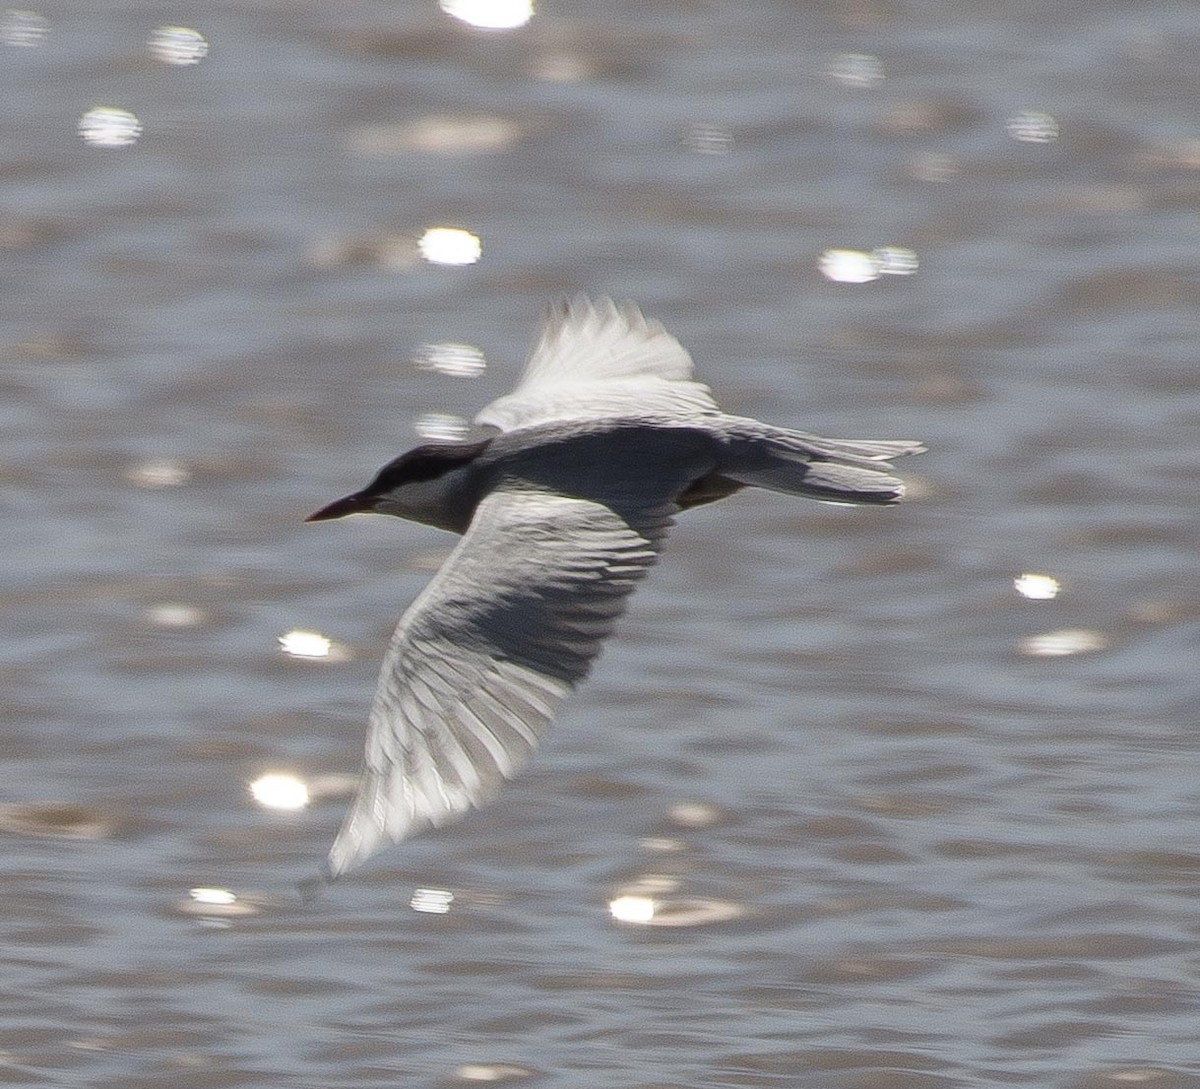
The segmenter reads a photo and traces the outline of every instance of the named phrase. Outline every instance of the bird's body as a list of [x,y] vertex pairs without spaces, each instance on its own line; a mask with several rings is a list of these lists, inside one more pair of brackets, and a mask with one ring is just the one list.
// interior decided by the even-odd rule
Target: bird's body
[[478,439],[420,447],[390,462],[366,488],[324,507],[310,521],[359,512],[388,513],[464,535],[450,557],[399,622],[384,661],[371,716],[359,791],[327,861],[331,877],[356,865],[382,844],[445,821],[486,801],[527,761],[564,697],[585,675],[636,583],[654,563],[676,512],[755,486],[829,501],[888,504],[904,492],[886,459],[922,450],[919,442],[827,440],[720,412],[707,388],[693,380],[691,359],[677,341],[633,307],[577,299],[552,311],[518,388],[480,412]]

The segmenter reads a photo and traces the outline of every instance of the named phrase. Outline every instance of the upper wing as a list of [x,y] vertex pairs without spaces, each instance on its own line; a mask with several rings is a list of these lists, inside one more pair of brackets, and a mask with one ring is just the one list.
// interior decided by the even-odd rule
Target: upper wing
[[693,365],[689,354],[658,322],[646,320],[636,306],[603,299],[594,303],[581,296],[551,307],[537,344],[514,391],[492,402],[479,413],[475,422],[508,431],[559,421],[630,415],[660,414],[671,417],[690,416],[719,411],[708,388],[692,379]]
[[525,763],[547,729],[561,701],[588,670],[637,581],[655,561],[675,508],[666,503],[621,516],[600,503],[542,492],[500,490],[482,500],[470,528],[436,576],[400,620],[385,658],[370,718],[364,765],[357,795],[328,857],[331,877],[358,864],[380,846],[428,825],[437,825],[486,800]]

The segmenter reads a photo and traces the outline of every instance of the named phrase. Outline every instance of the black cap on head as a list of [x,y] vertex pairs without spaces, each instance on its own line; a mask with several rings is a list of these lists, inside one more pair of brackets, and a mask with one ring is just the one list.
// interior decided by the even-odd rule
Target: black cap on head
[[350,514],[377,512],[376,504],[378,500],[411,484],[419,484],[435,480],[475,460],[486,450],[492,440],[490,435],[477,441],[428,444],[413,449],[394,459],[382,468],[367,486],[322,508],[307,518],[308,522],[336,519]]

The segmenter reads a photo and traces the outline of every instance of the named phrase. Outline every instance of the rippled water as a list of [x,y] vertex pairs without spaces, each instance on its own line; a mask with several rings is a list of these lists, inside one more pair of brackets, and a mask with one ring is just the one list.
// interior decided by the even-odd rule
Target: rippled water
[[[87,11],[62,3],[3,18],[0,216],[3,298],[0,566],[5,960],[0,1081],[33,1085],[358,1086],[530,1080],[561,1087],[787,1086],[1198,1086],[1197,889],[1200,883],[1198,500],[1198,14],[1179,4],[548,4],[515,32],[469,30],[430,4],[353,2],[172,8],[133,2]],[[908,465],[913,500],[897,510],[848,510],[749,493],[683,517],[668,554],[534,767],[486,812],[392,850],[309,905],[296,898],[337,829],[386,635],[449,544],[435,532],[381,518],[306,527],[301,519],[415,441],[417,423],[468,415],[511,384],[547,300],[576,289],[634,299],[681,337],[727,408],[833,435],[925,438],[932,451]],[[299,776],[311,795],[302,809],[264,809],[249,786],[267,772]],[[432,228],[458,228],[473,265],[432,265],[417,242]],[[288,657],[277,640],[298,629],[334,640],[330,658]],[[895,274],[854,280],[880,248]]]

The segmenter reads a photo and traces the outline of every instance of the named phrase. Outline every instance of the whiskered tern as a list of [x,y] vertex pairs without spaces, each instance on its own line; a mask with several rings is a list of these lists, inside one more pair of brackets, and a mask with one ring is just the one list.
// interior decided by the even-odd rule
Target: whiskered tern
[[386,652],[369,720],[365,756],[358,790],[326,862],[330,879],[356,866],[381,846],[449,820],[486,802],[529,760],[564,698],[584,678],[636,585],[654,563],[678,511],[724,498],[748,486],[839,503],[892,504],[905,491],[889,460],[925,449],[920,442],[827,439],[723,413],[706,386],[694,380],[692,359],[676,339],[632,305],[579,298],[553,306],[517,387],[479,412],[477,439],[418,446],[387,464],[367,486],[316,511],[309,522],[359,513],[386,513],[463,535],[434,578],[403,615]]

